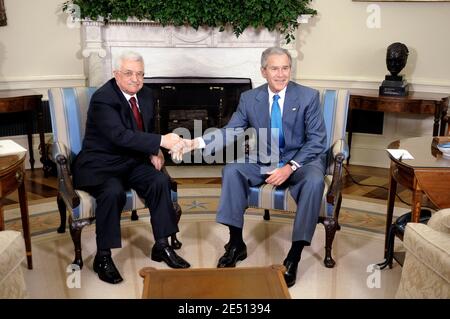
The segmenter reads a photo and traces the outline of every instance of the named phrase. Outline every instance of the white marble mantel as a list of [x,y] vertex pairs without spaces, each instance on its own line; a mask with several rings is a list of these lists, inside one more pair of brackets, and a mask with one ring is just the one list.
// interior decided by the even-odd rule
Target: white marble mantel
[[237,38],[233,33],[227,30],[220,33],[218,29],[206,28],[200,28],[196,30],[191,27],[185,27],[163,26],[157,23],[136,21],[118,22],[82,21],[82,54],[87,59],[86,70],[89,86],[99,86],[112,77],[112,62],[115,56],[124,50],[134,50],[144,55],[146,76],[151,77],[201,76],[210,77],[234,77],[251,78],[254,87],[265,82],[260,73],[260,54],[266,48],[272,46],[282,46],[289,50],[293,58],[293,74],[295,74],[297,52],[294,41],[288,45],[284,45],[284,37],[276,32],[270,32],[266,29],[248,29]]

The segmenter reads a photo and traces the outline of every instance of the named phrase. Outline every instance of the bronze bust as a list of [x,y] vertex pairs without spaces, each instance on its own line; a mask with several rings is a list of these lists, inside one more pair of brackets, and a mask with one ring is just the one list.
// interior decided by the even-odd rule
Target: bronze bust
[[390,72],[393,77],[397,76],[400,72],[406,65],[409,52],[408,48],[403,43],[397,42],[388,46],[387,51],[386,58],[386,62],[387,68]]
[[395,42],[388,46],[386,56],[386,64],[389,71],[391,75],[386,75],[384,80],[379,88],[379,95],[400,96],[404,96],[408,95],[408,86],[407,81],[403,79],[403,76],[399,74],[406,65],[409,52],[408,47],[404,44],[399,42]]

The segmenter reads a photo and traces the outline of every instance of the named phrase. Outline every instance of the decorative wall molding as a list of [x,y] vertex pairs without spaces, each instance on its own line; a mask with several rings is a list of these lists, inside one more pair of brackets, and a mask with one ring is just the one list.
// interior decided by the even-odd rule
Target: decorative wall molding
[[4,77],[0,78],[0,90],[30,89],[34,89],[38,92],[42,92],[46,91],[49,87],[61,87],[86,86],[86,79],[85,75],[79,74],[81,75],[56,75],[38,76],[16,77]]
[[[379,78],[351,77],[321,76],[310,76],[306,77],[302,77],[296,80],[300,83],[310,86],[344,88],[367,89],[378,89],[383,79]],[[442,93],[450,93],[450,81],[440,81],[424,79],[408,79],[411,91]]]

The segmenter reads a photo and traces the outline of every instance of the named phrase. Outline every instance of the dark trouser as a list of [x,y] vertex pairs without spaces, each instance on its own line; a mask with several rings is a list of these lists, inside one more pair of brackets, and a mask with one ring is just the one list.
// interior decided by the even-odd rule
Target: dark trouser
[[151,164],[138,164],[120,178],[113,176],[100,185],[84,187],[81,188],[93,196],[96,200],[96,232],[97,250],[104,249],[117,248],[121,247],[120,216],[123,208],[126,202],[126,191],[131,188],[135,190],[139,196],[144,199],[146,204],[150,211],[150,219],[155,240],[166,237],[178,232],[178,228],[176,219],[176,215],[172,204],[169,177],[156,169]]

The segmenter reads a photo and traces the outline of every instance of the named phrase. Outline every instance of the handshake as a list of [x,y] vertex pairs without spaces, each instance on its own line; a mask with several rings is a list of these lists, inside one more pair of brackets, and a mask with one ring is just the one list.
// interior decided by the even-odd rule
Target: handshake
[[169,150],[169,155],[170,153],[173,160],[181,161],[183,154],[190,152],[195,149],[199,147],[199,143],[197,139],[185,139],[174,133],[170,133],[161,136],[161,146]]

